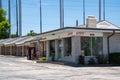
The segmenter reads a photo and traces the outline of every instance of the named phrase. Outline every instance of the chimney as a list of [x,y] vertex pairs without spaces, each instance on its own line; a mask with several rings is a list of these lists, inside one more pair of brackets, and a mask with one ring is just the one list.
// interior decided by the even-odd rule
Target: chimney
[[86,23],[87,21],[86,26],[88,28],[96,28],[96,26],[97,22],[95,17],[93,16],[88,16],[87,20]]

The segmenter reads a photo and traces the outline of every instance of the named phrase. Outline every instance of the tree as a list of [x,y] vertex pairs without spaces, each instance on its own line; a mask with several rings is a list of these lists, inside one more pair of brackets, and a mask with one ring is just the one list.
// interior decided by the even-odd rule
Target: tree
[[10,25],[7,19],[6,18],[6,11],[4,11],[1,7],[0,9],[0,39],[3,39],[8,38],[8,33],[9,35],[8,31],[10,27]]
[[31,29],[29,33],[27,33],[27,36],[34,36],[38,33],[36,33],[32,30]]

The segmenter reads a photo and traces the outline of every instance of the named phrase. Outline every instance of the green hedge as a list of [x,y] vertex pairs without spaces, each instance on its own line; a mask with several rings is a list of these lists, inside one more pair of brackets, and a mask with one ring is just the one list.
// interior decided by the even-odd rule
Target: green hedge
[[110,63],[115,64],[120,64],[120,52],[118,53],[111,53],[109,56]]
[[42,57],[42,61],[46,61],[48,59],[46,57]]

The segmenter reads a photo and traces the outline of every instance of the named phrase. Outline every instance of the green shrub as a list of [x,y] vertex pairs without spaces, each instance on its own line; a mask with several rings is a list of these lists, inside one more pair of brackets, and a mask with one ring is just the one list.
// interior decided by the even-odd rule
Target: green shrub
[[95,62],[94,58],[90,58],[90,61],[89,59],[88,64],[95,64]]
[[79,58],[79,64],[85,64],[84,60],[84,56],[80,55]]
[[42,57],[42,61],[46,61],[48,59],[46,57]]
[[120,53],[111,53],[109,56],[110,63],[115,64],[120,64]]

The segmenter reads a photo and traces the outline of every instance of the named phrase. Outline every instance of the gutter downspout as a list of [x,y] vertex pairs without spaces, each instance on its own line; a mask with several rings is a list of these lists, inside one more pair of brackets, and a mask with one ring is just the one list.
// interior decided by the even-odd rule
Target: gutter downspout
[[109,54],[110,56],[110,39],[114,34],[115,36],[115,30],[113,30],[113,33],[107,37],[107,42],[108,54],[108,63],[110,63]]

